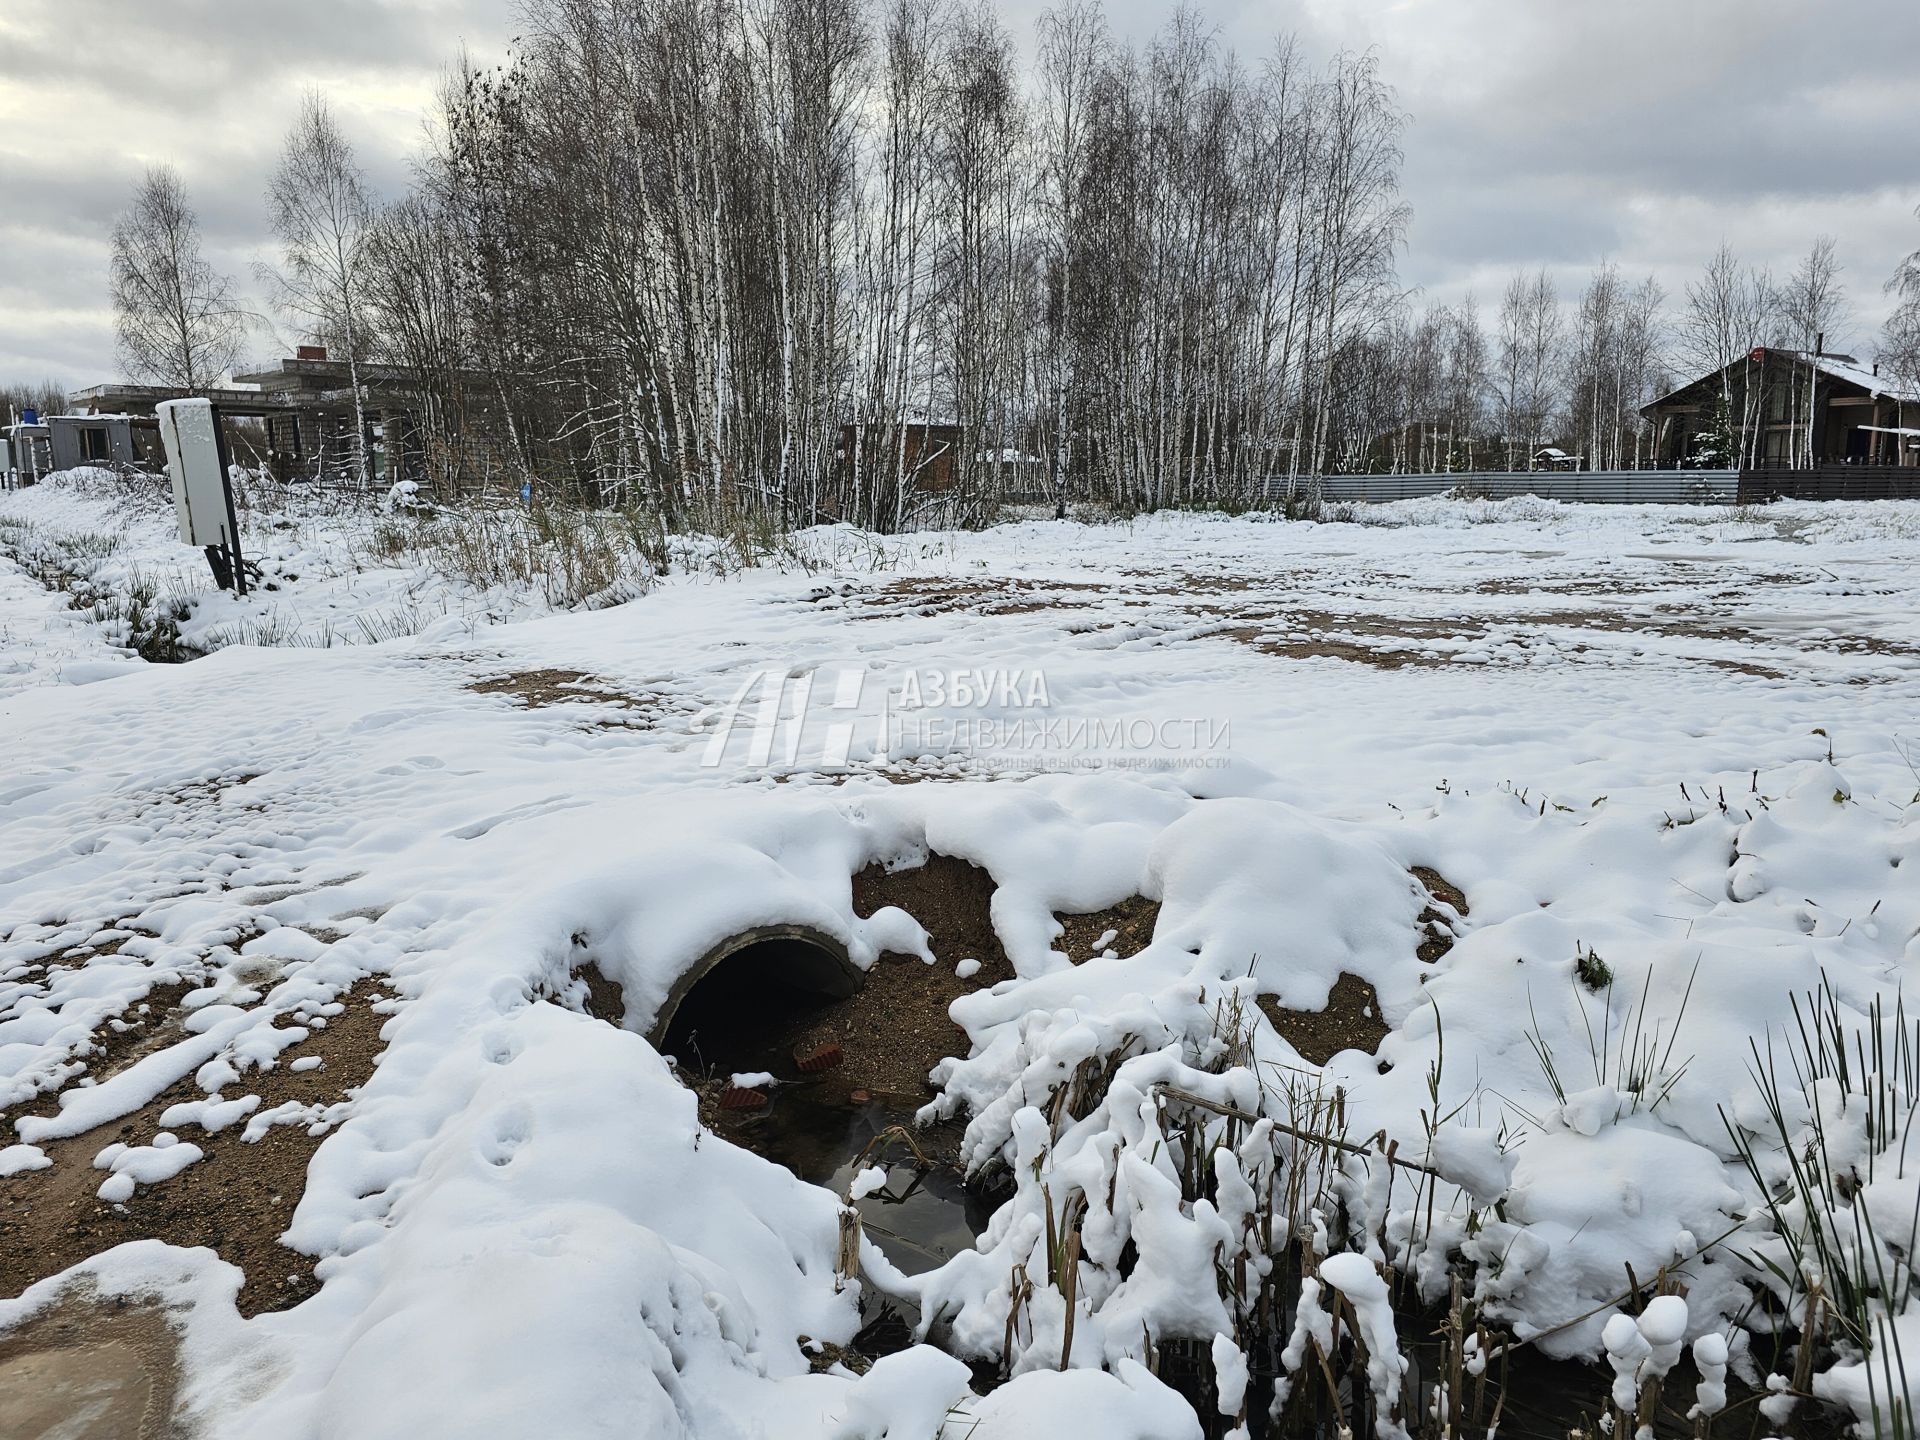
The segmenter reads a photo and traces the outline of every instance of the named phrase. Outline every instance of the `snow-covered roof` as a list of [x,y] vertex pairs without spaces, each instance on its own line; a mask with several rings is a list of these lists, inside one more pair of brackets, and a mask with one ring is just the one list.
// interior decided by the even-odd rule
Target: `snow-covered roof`
[[[1920,390],[1905,384],[1892,376],[1877,374],[1873,367],[1850,355],[1831,352],[1816,353],[1784,347],[1761,347],[1799,362],[1809,363],[1824,376],[1864,389],[1875,398],[1882,398],[1904,403],[1920,404]],[[1720,368],[1686,382],[1643,408],[1642,413],[1673,400],[1724,370],[1745,363],[1743,356]]]
[[1885,398],[1911,403],[1920,403],[1920,392],[1890,376],[1877,374],[1872,366],[1864,364],[1851,355],[1824,352],[1817,355],[1797,350],[1781,351],[1801,361],[1811,362],[1815,369],[1828,376],[1864,388],[1877,398]]

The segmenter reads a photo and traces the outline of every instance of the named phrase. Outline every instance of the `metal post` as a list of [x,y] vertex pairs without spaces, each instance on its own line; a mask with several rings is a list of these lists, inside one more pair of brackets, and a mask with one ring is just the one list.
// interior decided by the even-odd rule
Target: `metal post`
[[220,468],[226,515],[226,538],[236,596],[243,599],[248,592],[238,533],[237,515],[231,479],[231,459],[222,416],[218,405],[211,405],[210,410]]

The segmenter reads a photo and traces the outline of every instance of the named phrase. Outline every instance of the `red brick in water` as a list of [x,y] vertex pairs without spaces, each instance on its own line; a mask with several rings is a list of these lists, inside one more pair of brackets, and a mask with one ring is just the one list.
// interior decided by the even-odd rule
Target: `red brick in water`
[[802,1072],[815,1073],[838,1067],[844,1060],[844,1053],[840,1044],[828,1042],[808,1050],[796,1051],[794,1055],[795,1064]]
[[759,1089],[730,1086],[721,1094],[719,1103],[722,1110],[735,1111],[757,1110],[766,1107],[769,1102],[769,1097],[765,1091]]

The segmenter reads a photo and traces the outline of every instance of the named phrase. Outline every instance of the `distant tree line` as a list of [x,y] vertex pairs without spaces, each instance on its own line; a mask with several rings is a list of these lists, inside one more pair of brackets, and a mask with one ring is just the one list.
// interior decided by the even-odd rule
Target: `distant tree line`
[[[1712,430],[1714,463],[1750,464],[1758,457],[1769,398],[1755,366],[1753,383],[1744,383],[1739,363],[1758,347],[1833,351],[1845,344],[1855,315],[1842,286],[1832,238],[1821,237],[1784,281],[1744,263],[1724,244],[1673,306],[1652,276],[1630,284],[1610,262],[1597,266],[1577,296],[1563,296],[1546,269],[1515,272],[1505,287],[1491,335],[1484,331],[1475,302],[1392,315],[1354,360],[1357,408],[1373,407],[1373,420],[1352,426],[1362,444],[1338,468],[1394,472],[1527,469],[1539,450],[1551,445],[1591,469],[1631,468],[1651,463],[1655,438],[1638,411],[1679,385],[1735,364],[1722,383],[1721,412]],[[1920,262],[1908,259],[1895,281],[1905,308],[1890,321],[1880,350],[1883,362],[1898,351],[1902,325],[1912,332],[1908,354],[1920,357]],[[1786,417],[1799,422],[1813,402],[1811,369],[1784,399]]]
[[17,383],[0,383],[0,424],[11,423],[30,410],[42,415],[64,413],[67,401],[65,390],[59,383],[50,378],[39,382]]
[[[1117,42],[1092,0],[1068,0],[1042,17],[1029,66],[991,10],[943,0],[527,0],[524,31],[507,65],[450,75],[411,192],[385,205],[372,195],[322,95],[306,96],[266,196],[280,257],[259,276],[295,329],[346,361],[357,410],[368,364],[408,366],[418,390],[417,445],[446,491],[523,484],[613,503],[640,503],[691,525],[745,514],[891,528],[918,521],[978,522],[1011,495],[1146,507],[1247,499],[1269,475],[1522,468],[1548,443],[1599,469],[1640,463],[1652,453],[1642,404],[1763,344],[1809,349],[1850,322],[1829,239],[1781,283],[1722,249],[1674,307],[1656,284],[1600,265],[1578,297],[1562,297],[1546,269],[1512,275],[1488,331],[1475,300],[1417,310],[1395,275],[1409,214],[1398,193],[1403,117],[1370,52],[1313,63],[1286,37],[1250,69],[1183,10],[1141,49]],[[113,292],[124,360],[138,377],[200,390],[237,354],[249,319],[207,263],[177,175],[151,170],[113,236]],[[1920,254],[1900,266],[1883,355],[1920,372]],[[1758,402],[1727,387],[1728,451],[1755,445]]]
[[[491,448],[531,475],[649,501],[669,512],[743,508],[895,528],[934,505],[953,521],[982,518],[1010,488],[1152,506],[1238,496],[1273,471],[1313,471],[1351,447],[1353,365],[1399,302],[1393,263],[1407,217],[1397,195],[1402,120],[1370,54],[1311,67],[1289,40],[1248,72],[1186,12],[1137,53],[1108,35],[1098,5],[1076,3],[1043,16],[1031,71],[992,12],[928,0],[622,0],[535,0],[515,60],[496,72],[462,71],[445,92],[439,147],[421,163],[419,188],[375,225],[367,288],[385,351],[431,378],[430,442],[453,468],[472,466],[475,418],[495,426]],[[926,425],[947,426],[942,489],[928,495]]]

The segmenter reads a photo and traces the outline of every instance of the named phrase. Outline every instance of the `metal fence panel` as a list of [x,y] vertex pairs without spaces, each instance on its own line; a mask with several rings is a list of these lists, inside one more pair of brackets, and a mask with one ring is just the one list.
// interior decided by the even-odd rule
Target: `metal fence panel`
[[1746,502],[1762,502],[1773,499],[1834,500],[1920,499],[1920,467],[1823,465],[1803,470],[1764,469],[1744,471],[1740,478],[1740,498]]
[[1457,492],[1471,496],[1500,499],[1529,495],[1566,502],[1613,504],[1734,504],[1740,497],[1740,476],[1738,471],[1690,470],[1684,471],[1508,472],[1462,472],[1416,475],[1350,475],[1309,478],[1270,477],[1266,483],[1266,498],[1276,502],[1286,499],[1290,485],[1296,494],[1316,493],[1325,501],[1385,502]]

